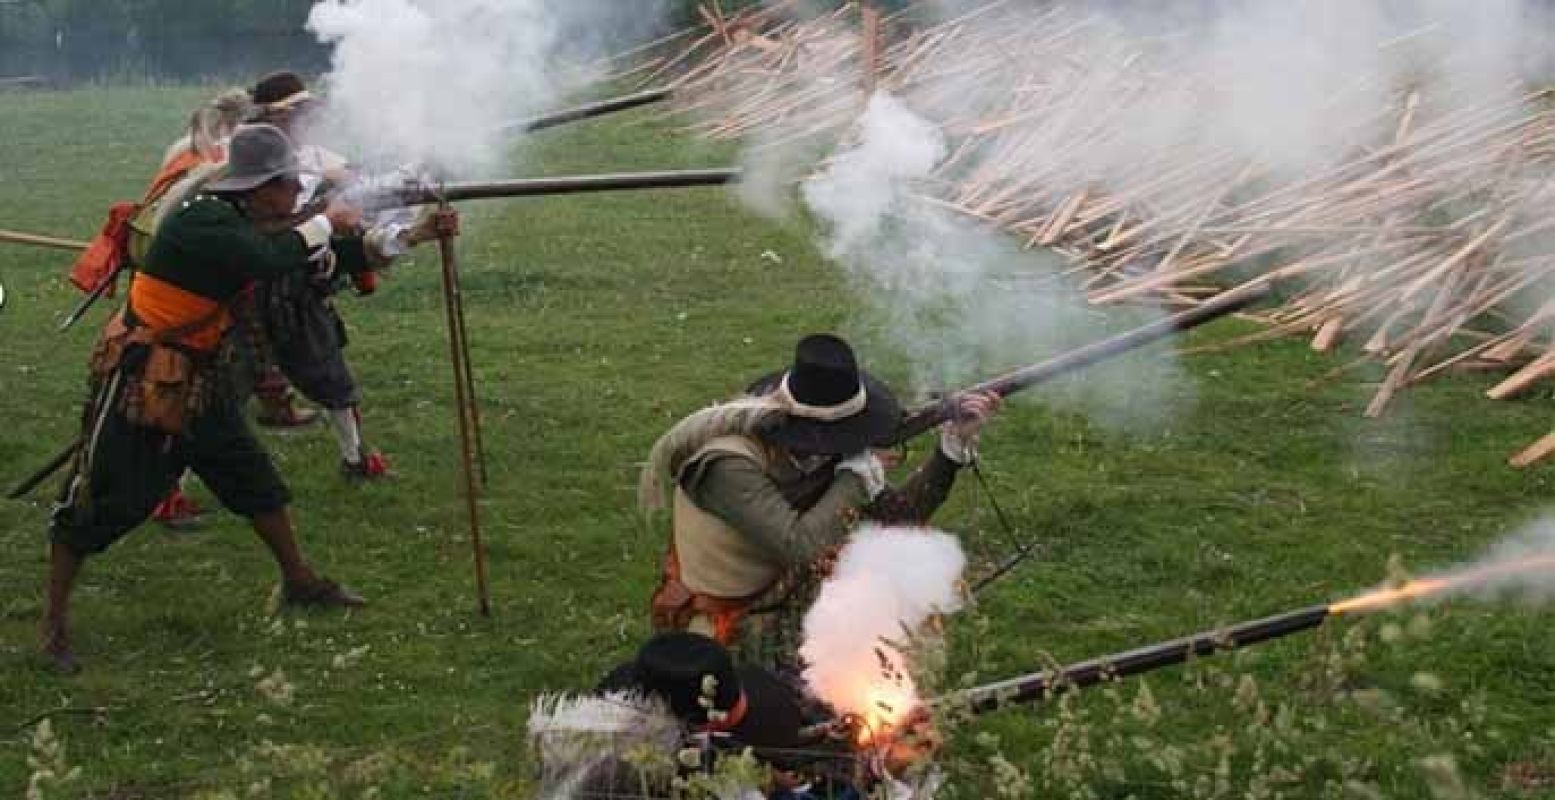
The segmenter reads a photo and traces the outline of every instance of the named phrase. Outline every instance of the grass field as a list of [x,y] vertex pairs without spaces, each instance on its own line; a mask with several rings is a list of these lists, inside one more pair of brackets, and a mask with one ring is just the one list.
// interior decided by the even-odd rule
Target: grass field
[[[805,223],[775,224],[744,211],[723,191],[704,190],[467,204],[461,254],[491,481],[482,503],[495,614],[478,617],[457,476],[457,439],[434,252],[403,263],[375,298],[343,301],[353,337],[349,353],[365,391],[365,434],[394,460],[396,481],[351,488],[336,475],[336,448],[324,429],[265,440],[293,488],[304,545],[318,565],[371,598],[362,613],[271,616],[272,565],[244,524],[225,513],[197,534],[143,527],[86,568],[74,608],[82,675],[54,677],[34,653],[45,565],[46,492],[0,509],[0,791],[18,797],[44,764],[81,768],[72,782],[34,781],[50,797],[527,797],[522,730],[528,699],[541,690],[585,687],[642,641],[664,533],[634,513],[635,466],[671,420],[786,362],[798,334],[827,328],[867,337],[837,270],[819,255]],[[1548,395],[1498,405],[1480,398],[1489,377],[1456,376],[1407,392],[1383,421],[1362,420],[1368,376],[1308,386],[1341,362],[1294,341],[1184,359],[1194,396],[1166,426],[1123,435],[1036,400],[1012,404],[985,436],[986,471],[1021,535],[1042,541],[1042,554],[951,623],[950,676],[988,680],[1345,596],[1383,581],[1398,564],[1418,572],[1463,561],[1537,518],[1548,504],[1555,467],[1513,472],[1504,456],[1549,427]],[[1555,797],[1555,628],[1546,609],[1468,602],[1332,624],[1312,634],[957,727],[946,757],[955,796],[1119,797]],[[210,87],[0,93],[0,227],[86,238],[111,201],[136,197],[190,108]],[[8,487],[72,438],[87,352],[105,308],[64,336],[53,323],[78,297],[63,281],[68,254],[0,245],[0,277],[10,297],[0,316],[0,476]],[[718,165],[733,156],[633,116],[546,133],[515,155],[515,174]],[[985,561],[1009,552],[982,492],[968,479],[936,520]],[[1243,323],[1221,321],[1186,338],[1199,345],[1248,331]],[[901,378],[897,354],[869,351],[865,362]]]

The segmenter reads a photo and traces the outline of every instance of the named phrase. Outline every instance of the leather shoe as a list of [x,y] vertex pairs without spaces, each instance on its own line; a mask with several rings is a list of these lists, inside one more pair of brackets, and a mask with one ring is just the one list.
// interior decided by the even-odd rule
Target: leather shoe
[[342,584],[325,577],[318,577],[306,582],[284,583],[282,591],[282,605],[297,607],[344,608],[355,608],[364,606],[367,602],[363,597]]

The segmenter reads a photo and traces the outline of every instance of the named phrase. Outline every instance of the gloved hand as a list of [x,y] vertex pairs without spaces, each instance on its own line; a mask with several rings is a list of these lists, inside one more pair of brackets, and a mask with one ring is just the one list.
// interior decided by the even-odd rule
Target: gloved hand
[[1002,404],[1002,398],[997,395],[985,393],[966,393],[956,397],[956,414],[952,419],[942,424],[940,430],[940,448],[942,453],[953,462],[965,466],[975,461],[977,440],[981,429]]
[[884,466],[874,452],[866,450],[843,459],[835,468],[836,472],[852,472],[860,478],[868,496],[872,500],[884,490],[887,484]]

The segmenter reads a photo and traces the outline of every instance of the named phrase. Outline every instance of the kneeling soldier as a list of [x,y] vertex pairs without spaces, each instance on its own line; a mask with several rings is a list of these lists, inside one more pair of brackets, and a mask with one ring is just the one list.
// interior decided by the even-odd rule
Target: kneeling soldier
[[43,627],[43,650],[59,671],[76,670],[68,629],[68,600],[83,559],[102,550],[147,519],[186,467],[194,471],[228,509],[247,517],[276,560],[283,579],[283,601],[294,604],[359,607],[364,601],[350,590],[315,573],[300,553],[289,516],[289,491],[244,420],[231,336],[233,304],[251,283],[311,269],[317,259],[336,257],[341,269],[359,269],[364,262],[361,240],[346,235],[359,223],[361,211],[340,203],[294,227],[266,234],[258,225],[290,214],[300,189],[297,158],[291,140],[272,125],[242,126],[231,140],[228,172],[173,212],[156,232],[124,308],[107,325],[90,363],[92,392],[83,414],[82,446],[52,519],[48,602]]
[[959,398],[959,419],[942,427],[938,450],[898,489],[886,484],[885,466],[895,455],[874,449],[890,445],[903,415],[888,387],[858,367],[851,347],[833,335],[812,335],[798,342],[793,367],[756,380],[745,397],[700,411],[682,420],[655,444],[644,472],[642,500],[649,508],[661,503],[665,481],[673,481],[673,529],[660,585],[652,599],[653,623],[659,630],[691,630],[735,649],[741,659],[797,678],[802,619],[816,595],[830,559],[859,519],[899,524],[922,523],[944,502],[960,468],[972,460],[976,433],[999,404],[997,396],[970,393]]

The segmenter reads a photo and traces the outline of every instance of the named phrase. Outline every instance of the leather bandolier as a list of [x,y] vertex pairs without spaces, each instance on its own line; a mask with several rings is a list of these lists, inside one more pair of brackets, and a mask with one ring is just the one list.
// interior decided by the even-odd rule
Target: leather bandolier
[[93,350],[89,363],[89,378],[93,386],[94,404],[113,401],[100,395],[99,390],[115,372],[123,371],[123,387],[118,393],[119,409],[130,422],[171,435],[182,434],[187,421],[200,413],[212,402],[217,391],[215,369],[219,358],[215,354],[186,346],[181,339],[221,324],[226,315],[226,305],[219,305],[210,311],[181,325],[158,331],[139,323],[127,306],[114,314],[105,326]]

